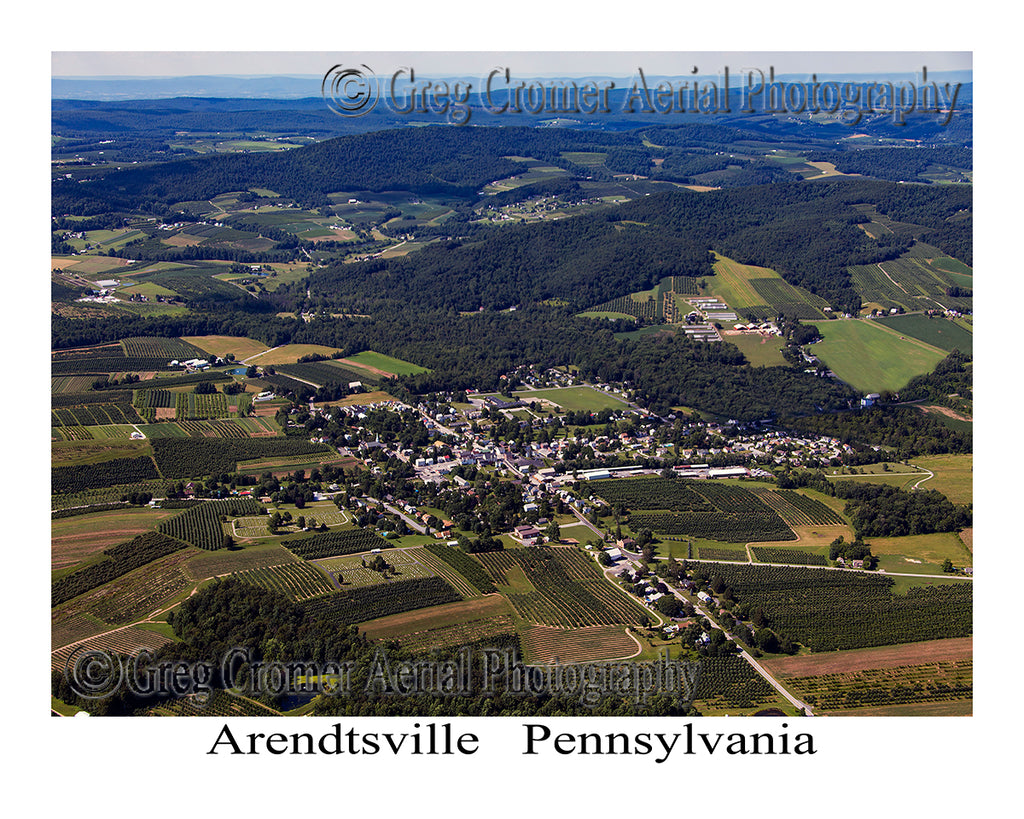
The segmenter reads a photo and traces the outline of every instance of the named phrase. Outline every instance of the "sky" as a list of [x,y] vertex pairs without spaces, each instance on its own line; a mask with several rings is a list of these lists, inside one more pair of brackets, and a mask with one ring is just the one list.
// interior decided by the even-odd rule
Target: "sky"
[[972,69],[972,54],[968,51],[937,52],[921,51],[701,51],[693,50],[555,51],[386,51],[354,50],[338,51],[53,51],[51,73],[55,77],[234,75],[322,75],[325,68],[340,62],[363,63],[380,73],[408,64],[423,72],[477,75],[497,65],[514,67],[518,73],[542,73],[560,77],[632,73],[638,67],[651,74],[689,74],[696,65],[700,73],[715,74],[727,65],[732,70],[775,67],[777,73],[862,73],[915,72],[926,66],[930,72]]

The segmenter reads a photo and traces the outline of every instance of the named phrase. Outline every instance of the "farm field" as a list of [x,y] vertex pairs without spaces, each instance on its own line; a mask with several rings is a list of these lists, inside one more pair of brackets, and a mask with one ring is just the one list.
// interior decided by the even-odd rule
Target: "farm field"
[[880,555],[879,567],[891,572],[906,572],[941,573],[941,567],[945,559],[950,559],[956,567],[971,566],[973,562],[972,556],[955,532],[950,532],[887,538],[868,538],[873,554]]
[[973,627],[973,589],[969,582],[955,581],[932,585],[919,578],[902,578],[902,585],[884,574],[838,571],[826,569],[734,564],[699,564],[701,574],[721,577],[726,585],[732,586],[738,601],[761,607],[772,622],[773,630],[816,652],[889,645],[971,635]]
[[262,353],[269,349],[264,343],[249,338],[230,336],[186,336],[181,339],[209,354],[215,354],[223,359],[229,353],[234,354],[236,360],[240,362],[255,355]]
[[805,319],[824,318],[823,308],[829,305],[822,298],[788,283],[775,271],[769,268],[742,264],[715,252],[714,276],[706,277],[707,285],[704,295],[715,296],[748,318],[753,319],[773,318],[781,311]]
[[913,376],[931,372],[946,355],[944,351],[915,339],[901,338],[868,320],[835,320],[826,322],[807,322],[816,325],[824,340],[806,348],[831,369],[837,377],[864,393],[900,390]]
[[455,647],[483,638],[512,633],[513,621],[508,603],[498,594],[428,608],[424,608],[367,621],[360,626],[360,631],[371,639],[396,639],[406,648],[424,647],[437,645]]
[[533,623],[568,628],[579,628],[593,625],[638,624],[656,617],[633,598],[607,580],[599,570],[591,557],[571,548],[523,548],[512,550],[479,554],[477,558],[515,610],[517,618]]
[[852,650],[816,655],[766,659],[761,662],[789,688],[819,713],[874,707],[886,707],[933,702],[945,704],[971,700],[973,685],[973,638],[958,638],[887,647]]
[[752,334],[737,333],[731,334],[727,331],[722,334],[723,341],[739,348],[752,366],[787,366],[788,364],[782,353],[783,343],[782,339],[774,336],[764,336]]
[[[627,510],[629,527],[634,533],[645,527],[657,535],[663,535],[669,538],[696,538],[742,544],[752,541],[792,541],[797,537],[776,510],[747,488],[708,481],[686,481],[656,477],[598,480],[594,485],[594,492],[611,504],[622,504]],[[814,501],[813,515],[833,517],[835,513]]]
[[565,629],[542,625],[530,625],[521,627],[519,634],[525,662],[540,665],[559,663],[564,664],[592,662],[632,657],[641,651],[642,647],[622,626],[597,626],[574,629]]
[[127,508],[123,510],[104,511],[53,520],[51,524],[51,569],[56,570],[80,563],[105,549],[128,540],[152,528],[161,521],[178,512],[171,510],[157,510],[138,508]]
[[338,361],[341,363],[347,363],[363,367],[376,374],[405,375],[410,375],[429,372],[428,369],[415,364],[372,351],[365,351]]
[[308,355],[317,354],[329,357],[339,350],[321,345],[309,344],[288,344],[260,352],[247,357],[242,364],[254,364],[260,367],[273,366],[284,364],[295,364],[299,358]]
[[627,404],[623,399],[591,387],[581,386],[517,391],[512,394],[519,400],[528,403],[534,400],[544,400],[549,401],[568,411],[598,411],[602,409],[621,409]]
[[[924,310],[941,310],[952,309],[964,312],[972,312],[972,299],[970,294],[974,279],[969,268],[951,259],[942,259],[939,251],[919,243],[899,258],[881,263],[851,266],[849,269],[853,283],[864,303],[864,310],[879,309],[887,313],[893,307],[902,308],[909,313]],[[962,287],[969,295],[949,296],[946,291],[951,287]]]
[[912,465],[934,472],[934,477],[919,484],[921,489],[933,489],[940,492],[956,504],[972,503],[973,499],[973,455],[944,455],[915,457]]
[[973,348],[973,333],[949,319],[942,317],[929,317],[923,314],[906,314],[875,319],[878,323],[902,335],[912,337],[951,353],[955,348],[971,356]]

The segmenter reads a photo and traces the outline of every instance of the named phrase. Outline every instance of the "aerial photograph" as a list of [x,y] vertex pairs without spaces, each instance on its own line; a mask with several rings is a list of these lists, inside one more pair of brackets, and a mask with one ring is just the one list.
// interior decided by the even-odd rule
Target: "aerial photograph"
[[[974,712],[973,407],[973,69],[971,52],[404,52],[363,51],[266,54],[53,51],[50,82],[50,715],[218,718],[200,752],[257,753],[257,739],[225,727],[239,717],[403,717],[408,744],[471,754],[459,717],[590,718],[675,718],[701,731],[701,718],[766,716],[755,734],[719,734],[719,754],[815,753],[811,717],[970,717]],[[524,754],[671,754],[663,734],[563,734],[532,724]],[[374,754],[394,737],[348,733],[345,752]],[[707,734],[675,738],[715,753]]]

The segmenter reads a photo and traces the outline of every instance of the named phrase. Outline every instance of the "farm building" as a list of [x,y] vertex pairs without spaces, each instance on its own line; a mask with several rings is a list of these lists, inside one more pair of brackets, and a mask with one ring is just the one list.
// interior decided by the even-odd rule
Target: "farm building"
[[716,478],[730,478],[749,477],[750,473],[748,468],[740,466],[733,467],[724,467],[710,468],[708,471],[708,477],[713,479]]

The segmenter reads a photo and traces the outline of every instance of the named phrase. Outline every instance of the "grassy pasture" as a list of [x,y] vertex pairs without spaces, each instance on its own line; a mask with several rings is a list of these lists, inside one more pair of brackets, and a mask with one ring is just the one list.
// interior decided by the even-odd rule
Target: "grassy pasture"
[[931,317],[921,314],[906,314],[877,319],[876,321],[904,336],[910,336],[931,345],[947,351],[958,349],[968,354],[972,354],[974,334],[950,320],[940,317]]
[[724,342],[735,345],[741,350],[752,366],[786,366],[788,363],[782,354],[783,341],[776,337],[742,334],[730,335],[726,333],[722,336]]
[[867,538],[873,553],[880,556],[879,567],[889,572],[918,573],[930,573],[941,572],[941,567],[945,559],[950,559],[957,568],[973,564],[973,559],[956,533],[934,533],[932,534],[887,538]]
[[341,362],[364,367],[372,371],[377,371],[393,375],[410,375],[429,372],[428,369],[415,364],[372,351],[364,351],[348,358]]
[[527,403],[540,399],[553,402],[567,411],[578,411],[583,410],[598,411],[605,408],[616,409],[622,409],[627,407],[626,402],[620,398],[587,386],[532,390],[523,390],[513,393],[516,398]]
[[931,372],[945,356],[944,351],[915,339],[905,339],[868,320],[840,320],[823,322],[808,322],[818,327],[823,339],[809,349],[841,379],[864,393],[900,390],[915,375]]
[[922,489],[933,489],[939,491],[954,503],[964,504],[973,502],[973,455],[940,455],[915,458],[913,462],[915,466],[932,471],[934,477],[920,484]]

